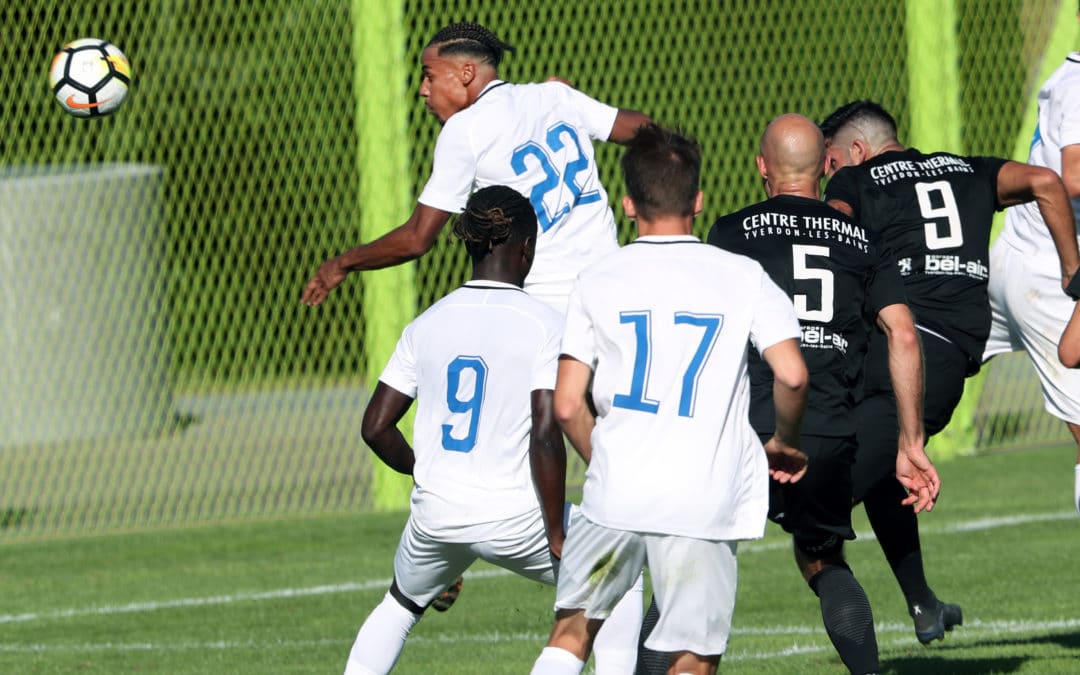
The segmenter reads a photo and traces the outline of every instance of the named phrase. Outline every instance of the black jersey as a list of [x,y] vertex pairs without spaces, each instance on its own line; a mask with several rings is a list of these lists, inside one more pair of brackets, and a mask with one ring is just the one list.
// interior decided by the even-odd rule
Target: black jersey
[[[778,196],[721,218],[712,226],[707,243],[756,259],[792,300],[801,325],[801,348],[810,373],[810,386],[802,433],[819,436],[846,436],[855,434],[854,393],[868,344],[871,323],[884,306],[905,302],[904,286],[890,259],[878,253],[871,233],[851,218],[819,201],[795,196]],[[775,428],[775,410],[772,396],[773,376],[770,368],[754,350],[750,350],[751,423],[757,433],[771,433]]]
[[[924,154],[914,149],[884,153],[860,165],[842,168],[827,185],[825,200],[842,200],[852,206],[855,219],[878,233],[883,249],[895,260],[905,284],[908,300],[918,325],[941,336],[958,346],[970,358],[972,371],[977,370],[990,329],[990,311],[987,287],[989,271],[989,241],[994,211],[1002,208],[997,200],[997,175],[1005,159],[986,157],[965,157],[944,153]],[[880,358],[877,347],[871,349],[874,358]]]

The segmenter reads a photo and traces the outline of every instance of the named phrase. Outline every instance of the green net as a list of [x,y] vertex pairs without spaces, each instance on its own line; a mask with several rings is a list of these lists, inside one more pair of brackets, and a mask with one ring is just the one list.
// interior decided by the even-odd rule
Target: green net
[[[358,84],[357,26],[391,7],[378,2],[336,0],[208,1],[31,0],[0,7],[0,339],[0,538],[367,508],[375,504],[372,457],[358,437],[368,371],[379,372],[370,338],[381,307],[360,307],[372,275],[353,275],[317,310],[299,304],[301,288],[323,259],[369,238],[359,185],[380,158],[357,156],[370,124],[357,107],[377,81]],[[898,115],[902,139],[911,129],[910,85],[910,12],[935,12],[943,4],[955,11],[957,121],[963,152],[1008,156],[1033,122],[1023,117],[1040,78],[1047,43],[1059,13],[1058,0],[879,0],[787,0],[783,2],[618,0],[491,3],[409,1],[397,30],[405,60],[384,77],[404,87],[408,171],[390,178],[417,195],[427,176],[438,125],[417,100],[419,52],[439,26],[463,19],[483,22],[516,48],[499,73],[510,81],[537,81],[556,74],[610,104],[641,110],[696,137],[703,144],[706,211],[696,226],[701,235],[714,218],[762,197],[753,161],[759,132],[775,114],[796,110],[817,119],[851,98],[874,98]],[[48,63],[59,45],[88,35],[107,39],[122,48],[132,63],[134,86],[117,114],[92,121],[65,115],[47,90]],[[1065,438],[1063,426],[1046,415],[1025,356],[993,363],[969,418],[980,448]],[[426,307],[465,279],[468,262],[447,231],[416,266],[415,287],[390,289],[405,307]],[[596,156],[613,204],[621,193],[617,147],[600,145]],[[632,232],[617,208],[623,242]]]

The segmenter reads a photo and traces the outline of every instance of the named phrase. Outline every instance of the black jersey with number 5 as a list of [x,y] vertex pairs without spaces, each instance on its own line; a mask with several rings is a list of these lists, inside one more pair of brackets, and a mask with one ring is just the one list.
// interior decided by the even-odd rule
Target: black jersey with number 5
[[969,357],[971,371],[977,370],[990,328],[990,309],[987,289],[989,270],[989,241],[994,211],[1001,208],[997,200],[997,175],[1006,160],[992,157],[966,157],[943,153],[924,154],[914,149],[883,153],[860,165],[840,169],[826,186],[825,201],[836,199],[851,205],[855,219],[877,232],[883,249],[894,259],[904,282],[917,325],[954,343]]
[[[854,393],[869,340],[870,325],[882,308],[906,301],[903,285],[890,259],[879,254],[867,229],[842,213],[817,200],[782,194],[717,220],[708,236],[708,243],[756,259],[792,300],[801,325],[801,348],[810,372],[810,389],[802,426],[804,434],[822,436],[848,436],[856,432],[852,413]],[[750,349],[751,423],[757,433],[771,433],[775,428],[775,410],[772,398],[773,377],[770,369],[755,351]]]

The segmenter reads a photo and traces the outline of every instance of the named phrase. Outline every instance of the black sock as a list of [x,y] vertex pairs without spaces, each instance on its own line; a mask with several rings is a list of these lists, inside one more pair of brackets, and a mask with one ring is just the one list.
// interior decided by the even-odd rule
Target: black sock
[[644,646],[645,640],[649,637],[659,618],[659,611],[656,601],[654,594],[643,618],[639,639],[638,656],[635,675],[665,675],[669,669],[671,653],[659,652],[648,649]]
[[822,616],[827,633],[842,661],[854,675],[860,675],[879,672],[878,650],[871,607],[863,589],[847,566],[829,565],[809,580],[809,584],[819,598]]
[[930,606],[936,603],[936,598],[925,577],[918,530],[918,520],[912,508],[901,504],[906,492],[899,482],[891,478],[875,485],[867,494],[864,503],[868,518],[880,545],[905,597],[909,610],[916,605]]

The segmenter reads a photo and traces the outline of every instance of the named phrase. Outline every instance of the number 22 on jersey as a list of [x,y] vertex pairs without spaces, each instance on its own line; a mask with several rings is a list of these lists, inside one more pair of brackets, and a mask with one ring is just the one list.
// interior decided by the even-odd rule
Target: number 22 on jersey
[[[649,398],[647,394],[652,358],[652,314],[650,310],[620,312],[620,323],[632,325],[635,337],[635,356],[629,394],[615,394],[611,404],[615,407],[655,414],[659,411],[660,401]],[[682,376],[682,382],[678,413],[682,417],[693,417],[699,376],[711,353],[723,323],[723,315],[701,314],[680,311],[674,313],[674,324],[703,329],[701,337],[694,354]]]
[[[511,167],[518,177],[530,170],[529,164],[534,163],[543,174],[543,179],[531,188],[529,198],[538,219],[539,225],[545,232],[555,225],[577,205],[586,204],[601,200],[598,189],[582,193],[582,188],[577,182],[577,175],[589,168],[589,163],[575,129],[565,122],[558,122],[548,129],[545,139],[546,148],[532,140],[516,148],[511,157]],[[569,193],[569,199],[558,205],[552,213],[544,202],[549,194],[558,192],[561,185],[565,185]],[[575,157],[566,162],[560,173],[551,156],[565,149]]]

